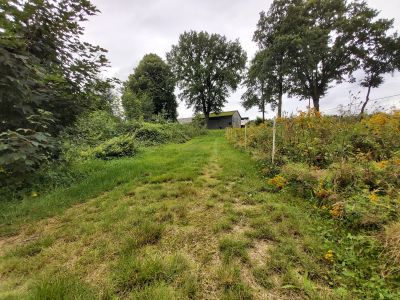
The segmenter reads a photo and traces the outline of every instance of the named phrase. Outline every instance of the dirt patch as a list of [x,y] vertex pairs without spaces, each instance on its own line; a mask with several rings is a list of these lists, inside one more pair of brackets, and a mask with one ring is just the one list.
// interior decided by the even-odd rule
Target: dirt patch
[[246,284],[251,287],[253,294],[254,299],[260,300],[271,299],[282,299],[281,297],[265,289],[265,288],[258,284],[251,270],[246,267],[242,267],[241,272],[241,278],[245,284]]
[[239,222],[232,227],[231,232],[241,235],[245,235],[246,232],[250,231],[250,227],[246,224],[243,222]]
[[262,240],[256,240],[253,247],[248,252],[250,260],[252,264],[253,265],[257,267],[264,265],[268,260],[269,256],[269,251],[273,246],[273,245],[270,241]]

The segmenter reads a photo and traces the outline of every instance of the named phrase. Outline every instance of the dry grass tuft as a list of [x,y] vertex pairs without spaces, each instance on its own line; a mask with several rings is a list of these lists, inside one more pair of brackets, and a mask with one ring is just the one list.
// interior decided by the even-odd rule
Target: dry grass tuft
[[396,222],[398,223],[393,223],[387,227],[384,233],[384,247],[385,251],[384,252],[387,257],[387,263],[388,261],[387,270],[388,273],[396,272],[400,271],[400,222]]

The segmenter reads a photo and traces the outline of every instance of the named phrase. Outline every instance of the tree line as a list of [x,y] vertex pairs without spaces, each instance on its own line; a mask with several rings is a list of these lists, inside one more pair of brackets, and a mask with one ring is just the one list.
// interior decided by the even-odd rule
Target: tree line
[[367,94],[360,113],[363,114],[368,101],[371,89],[379,87],[383,82],[383,75],[399,69],[400,44],[397,32],[393,32],[393,20],[379,18],[379,12],[369,7],[365,1],[325,0],[275,0],[267,12],[261,12],[253,39],[259,45],[259,50],[250,63],[245,82],[248,91],[243,95],[243,104],[246,109],[257,105],[264,113],[266,104],[270,103],[278,108],[278,117],[282,115],[282,97],[284,93],[302,99],[311,99],[315,110],[320,111],[320,101],[325,95],[333,82],[340,83],[346,80],[354,82],[354,72],[362,69],[364,76],[359,85],[367,88]]
[[[398,34],[393,29],[393,20],[380,18],[378,11],[368,6],[365,1],[325,0],[274,0],[267,12],[261,12],[253,37],[259,48],[246,69],[246,54],[238,41],[229,41],[225,36],[203,32],[190,31],[182,34],[177,45],[173,45],[171,51],[167,53],[167,63],[158,57],[158,63],[165,69],[163,82],[169,82],[171,88],[167,90],[156,88],[161,94],[154,96],[154,85],[147,87],[148,83],[142,82],[144,89],[134,85],[139,81],[148,81],[143,75],[143,64],[149,64],[149,57],[145,56],[133,75],[128,80],[123,98],[125,111],[129,113],[142,107],[150,107],[150,112],[158,114],[164,110],[169,118],[174,119],[177,114],[166,110],[163,106],[172,108],[178,106],[167,104],[174,102],[173,90],[176,83],[179,88],[179,97],[197,113],[202,113],[207,121],[210,112],[220,112],[226,102],[230,92],[235,91],[241,82],[246,89],[242,97],[242,105],[247,109],[258,107],[264,118],[267,105],[277,108],[277,116],[282,117],[282,100],[284,94],[303,100],[311,100],[316,111],[320,111],[320,102],[333,84],[345,81],[356,82],[355,72],[361,69],[363,77],[358,83],[368,90],[359,115],[363,115],[369,100],[371,89],[379,87],[384,81],[384,75],[399,69],[400,44]],[[160,76],[154,66],[151,82],[156,82]],[[158,103],[165,100],[165,104],[154,106],[151,101]]]

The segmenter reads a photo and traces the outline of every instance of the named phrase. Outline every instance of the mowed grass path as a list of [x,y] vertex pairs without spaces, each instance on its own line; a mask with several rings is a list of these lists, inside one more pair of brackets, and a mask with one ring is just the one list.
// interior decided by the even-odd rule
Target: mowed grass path
[[69,188],[56,190],[49,194],[2,206],[0,232],[0,299],[272,299],[335,298],[335,294],[326,281],[326,267],[321,261],[325,248],[314,234],[323,221],[310,216],[308,207],[297,205],[296,199],[286,199],[284,195],[270,194],[265,191],[265,181],[260,173],[260,167],[246,154],[230,146],[220,130],[182,144],[166,145],[147,149],[136,157],[104,162],[88,162],[94,170],[93,175]]

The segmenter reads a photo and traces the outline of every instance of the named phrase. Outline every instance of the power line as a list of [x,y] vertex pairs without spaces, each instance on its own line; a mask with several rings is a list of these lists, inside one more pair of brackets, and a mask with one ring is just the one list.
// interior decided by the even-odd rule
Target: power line
[[394,97],[399,96],[400,96],[400,94],[396,94],[394,95],[389,96],[373,99],[368,100],[371,101],[372,101],[385,99]]
[[[369,101],[372,105],[376,105],[378,103],[372,103],[373,102],[375,101],[387,99],[386,101],[382,101],[382,102],[393,101],[395,101],[388,98],[390,98],[397,97],[395,96],[400,96],[400,94],[394,94],[394,95],[382,97],[381,98],[369,99]],[[350,104],[340,104],[342,105],[338,105],[338,106],[325,109],[321,109],[321,110],[326,112],[328,111],[339,110],[337,109],[350,106],[354,106]]]

